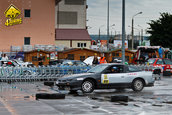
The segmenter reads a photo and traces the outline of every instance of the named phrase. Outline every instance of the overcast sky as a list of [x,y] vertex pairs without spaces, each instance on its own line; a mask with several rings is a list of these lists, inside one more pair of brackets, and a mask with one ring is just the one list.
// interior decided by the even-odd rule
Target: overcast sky
[[[131,24],[132,16],[136,14],[141,11],[143,13],[134,17],[134,25],[136,29],[133,31],[135,31],[135,35],[137,35],[139,34],[139,30],[141,30],[141,27],[145,30],[146,29],[149,27],[147,23],[151,21],[149,20],[155,20],[159,18],[161,13],[165,12],[172,13],[172,0],[125,0],[126,2],[126,30],[127,34],[131,34],[131,27],[127,27],[132,25]],[[89,28],[88,30],[90,34],[98,34],[99,27],[101,27],[101,34],[107,34],[107,1],[109,0],[87,0],[88,7],[87,14],[87,26],[89,26]],[[115,30],[117,34],[120,33],[121,33],[122,27],[122,0],[110,0],[110,26],[114,24],[116,25],[112,27],[110,27],[110,33],[115,34]],[[137,26],[139,25],[142,27]]]

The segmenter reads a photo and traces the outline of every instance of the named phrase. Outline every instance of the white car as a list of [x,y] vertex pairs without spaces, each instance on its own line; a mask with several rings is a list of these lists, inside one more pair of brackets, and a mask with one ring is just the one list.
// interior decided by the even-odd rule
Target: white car
[[22,67],[24,67],[35,66],[30,62],[22,62],[24,61],[13,59],[15,60],[11,60],[16,63]]

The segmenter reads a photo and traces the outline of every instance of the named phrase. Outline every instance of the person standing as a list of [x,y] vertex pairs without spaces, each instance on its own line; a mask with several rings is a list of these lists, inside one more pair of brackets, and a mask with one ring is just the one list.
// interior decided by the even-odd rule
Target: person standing
[[97,64],[99,64],[98,58],[96,53],[95,52],[94,58],[92,63],[96,65]]
[[7,61],[8,60],[8,56],[6,54],[2,54],[2,56],[1,60],[3,61]]
[[102,53],[101,55],[100,60],[99,64],[100,62],[100,64],[107,63],[107,62],[104,56],[103,55]]
[[163,58],[163,50],[161,46],[160,47],[158,51],[160,59],[161,58]]

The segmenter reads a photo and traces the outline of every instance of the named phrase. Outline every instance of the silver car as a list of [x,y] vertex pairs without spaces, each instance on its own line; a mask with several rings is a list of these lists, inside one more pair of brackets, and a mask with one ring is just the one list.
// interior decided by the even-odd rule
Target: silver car
[[67,89],[71,91],[71,92],[75,92],[78,90],[82,90],[83,93],[90,93],[94,91],[94,89],[117,89],[132,88],[134,91],[139,92],[137,91],[142,91],[143,88],[146,87],[154,86],[155,79],[152,72],[150,71],[142,71],[137,68],[121,64],[101,64],[91,69],[86,73],[69,75],[64,76],[56,81],[56,85],[60,88],[58,89]]

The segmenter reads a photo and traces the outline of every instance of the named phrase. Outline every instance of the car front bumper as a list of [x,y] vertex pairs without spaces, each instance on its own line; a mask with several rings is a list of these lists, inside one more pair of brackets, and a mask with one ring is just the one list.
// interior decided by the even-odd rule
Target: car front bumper
[[57,80],[56,84],[59,88],[59,90],[80,90],[81,88],[81,86],[82,82],[80,81],[66,82],[58,82]]

